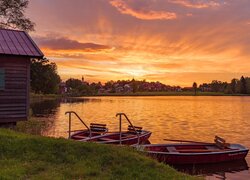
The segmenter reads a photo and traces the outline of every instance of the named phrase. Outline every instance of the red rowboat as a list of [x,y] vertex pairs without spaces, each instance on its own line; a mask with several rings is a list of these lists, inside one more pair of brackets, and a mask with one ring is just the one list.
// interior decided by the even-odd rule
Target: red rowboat
[[[118,132],[108,132],[108,129],[107,129],[105,124],[101,124],[91,123],[89,128],[85,123],[75,112],[71,111],[70,112],[66,112],[66,114],[69,114],[69,139],[71,139],[83,142],[93,142],[105,144],[122,144],[127,145],[144,144],[147,142],[149,137],[150,137],[151,133],[150,131],[143,130],[142,127],[133,126],[133,125],[126,115],[123,113],[117,113],[116,117],[117,116],[119,116],[120,124],[119,122],[120,128]],[[71,114],[75,114],[78,118],[86,128],[85,130],[78,130],[71,134],[71,122]],[[121,126],[122,116],[124,116],[129,123],[128,129],[129,130],[121,132],[122,127]]]
[[223,139],[216,136],[215,143],[186,143],[164,144],[157,144],[143,145],[139,146],[141,150],[147,152],[150,156],[155,158],[160,161],[169,164],[195,164],[214,163],[218,163],[244,159],[248,153],[249,149],[248,149],[242,145],[238,144],[228,144],[224,142],[219,142]]

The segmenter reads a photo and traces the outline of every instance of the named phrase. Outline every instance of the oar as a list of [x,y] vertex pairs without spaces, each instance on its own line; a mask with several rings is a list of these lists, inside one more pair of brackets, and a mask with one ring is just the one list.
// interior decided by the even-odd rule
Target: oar
[[205,142],[195,141],[183,140],[173,139],[162,139],[166,141],[180,142],[194,143],[203,144],[214,144],[212,143]]

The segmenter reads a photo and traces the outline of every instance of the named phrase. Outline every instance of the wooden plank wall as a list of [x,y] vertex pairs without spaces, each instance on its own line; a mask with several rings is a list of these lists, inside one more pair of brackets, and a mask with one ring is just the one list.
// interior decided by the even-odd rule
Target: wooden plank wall
[[22,120],[27,120],[28,115],[29,111],[29,96],[30,74],[30,59],[25,57],[11,56],[0,56],[0,68],[3,68],[5,71],[5,89],[0,91],[0,123],[16,122]]

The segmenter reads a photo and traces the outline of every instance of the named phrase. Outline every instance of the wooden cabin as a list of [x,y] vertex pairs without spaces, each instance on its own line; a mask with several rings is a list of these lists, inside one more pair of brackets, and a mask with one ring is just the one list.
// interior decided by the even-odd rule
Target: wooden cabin
[[17,121],[27,120],[29,113],[29,100],[30,78],[30,63],[31,58],[42,58],[44,55],[31,38],[26,32],[22,31],[4,29],[0,29],[0,126],[4,126],[15,125]]

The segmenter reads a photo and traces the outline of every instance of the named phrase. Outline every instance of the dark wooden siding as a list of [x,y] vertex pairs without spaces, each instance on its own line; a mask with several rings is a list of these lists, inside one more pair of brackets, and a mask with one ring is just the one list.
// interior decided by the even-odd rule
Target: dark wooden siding
[[5,89],[0,91],[0,123],[13,122],[23,120],[27,120],[28,115],[29,111],[29,94],[30,72],[30,59],[26,57],[10,56],[0,56],[0,68],[5,70]]

